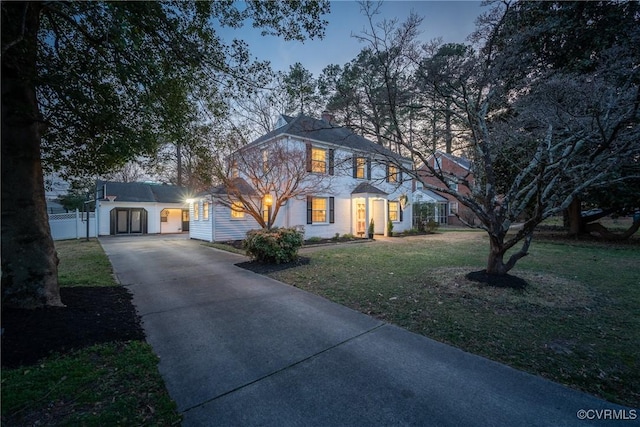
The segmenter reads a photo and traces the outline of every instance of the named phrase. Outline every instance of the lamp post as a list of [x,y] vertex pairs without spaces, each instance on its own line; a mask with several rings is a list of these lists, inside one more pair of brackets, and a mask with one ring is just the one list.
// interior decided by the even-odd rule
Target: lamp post
[[264,203],[267,208],[267,229],[271,229],[271,207],[273,203],[273,198],[271,194],[265,194],[264,197]]

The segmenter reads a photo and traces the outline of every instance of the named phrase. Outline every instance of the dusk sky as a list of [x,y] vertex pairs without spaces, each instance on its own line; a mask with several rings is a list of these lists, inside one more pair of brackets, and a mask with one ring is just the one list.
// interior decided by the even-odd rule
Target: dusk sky
[[[220,29],[219,34],[228,40],[235,38],[244,40],[249,44],[252,56],[262,60],[270,60],[274,69],[285,71],[296,62],[300,62],[317,77],[325,66],[332,64],[343,65],[353,59],[365,45],[354,38],[351,34],[360,34],[368,24],[366,19],[360,11],[360,5],[355,1],[331,1],[331,13],[324,18],[329,21],[324,39],[301,42],[286,42],[280,38],[268,36],[261,36],[259,29],[253,29],[248,25],[239,29]],[[385,1],[380,9],[381,14],[376,16],[376,22],[386,19],[398,18],[399,22],[404,22],[412,10],[423,17],[421,40],[428,41],[441,36],[445,42],[464,42],[475,27],[475,19],[488,7],[482,7],[480,1]]]

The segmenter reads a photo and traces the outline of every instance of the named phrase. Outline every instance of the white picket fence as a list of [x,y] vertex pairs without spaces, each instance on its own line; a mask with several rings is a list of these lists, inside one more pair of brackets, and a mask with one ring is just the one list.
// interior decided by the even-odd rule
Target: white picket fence
[[[54,214],[49,214],[49,223],[53,240],[78,239],[87,237],[87,225],[86,218],[87,214],[76,210],[75,212]],[[89,237],[96,237],[95,212],[89,212]]]

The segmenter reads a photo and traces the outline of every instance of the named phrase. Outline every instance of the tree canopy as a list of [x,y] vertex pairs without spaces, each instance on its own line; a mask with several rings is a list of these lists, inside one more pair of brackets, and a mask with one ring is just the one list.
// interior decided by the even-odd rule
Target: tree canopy
[[247,20],[266,33],[297,40],[322,36],[326,22],[320,17],[330,9],[327,1],[273,2],[249,1],[241,5],[231,1],[191,2],[2,2],[2,292],[3,304],[32,307],[44,304],[60,305],[55,252],[48,227],[44,200],[42,162],[51,170],[59,170],[63,177],[102,174],[138,156],[154,154],[160,145],[168,143],[183,144],[182,137],[203,114],[210,120],[224,113],[224,97],[227,92],[262,85],[266,64],[251,60],[246,44],[237,40],[225,45],[215,31],[220,26],[241,27]]

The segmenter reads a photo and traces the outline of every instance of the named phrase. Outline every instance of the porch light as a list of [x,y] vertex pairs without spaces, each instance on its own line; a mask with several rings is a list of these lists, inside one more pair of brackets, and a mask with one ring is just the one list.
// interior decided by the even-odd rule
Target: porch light
[[269,207],[270,205],[271,207],[273,203],[273,199],[271,194],[266,194],[264,197],[264,204]]
[[186,201],[187,204],[191,204],[194,203],[195,199],[191,198],[187,198]]
[[110,200],[108,201],[110,202],[114,202],[114,200],[115,200],[117,196],[113,195],[109,195],[105,197],[107,198],[106,199]]

